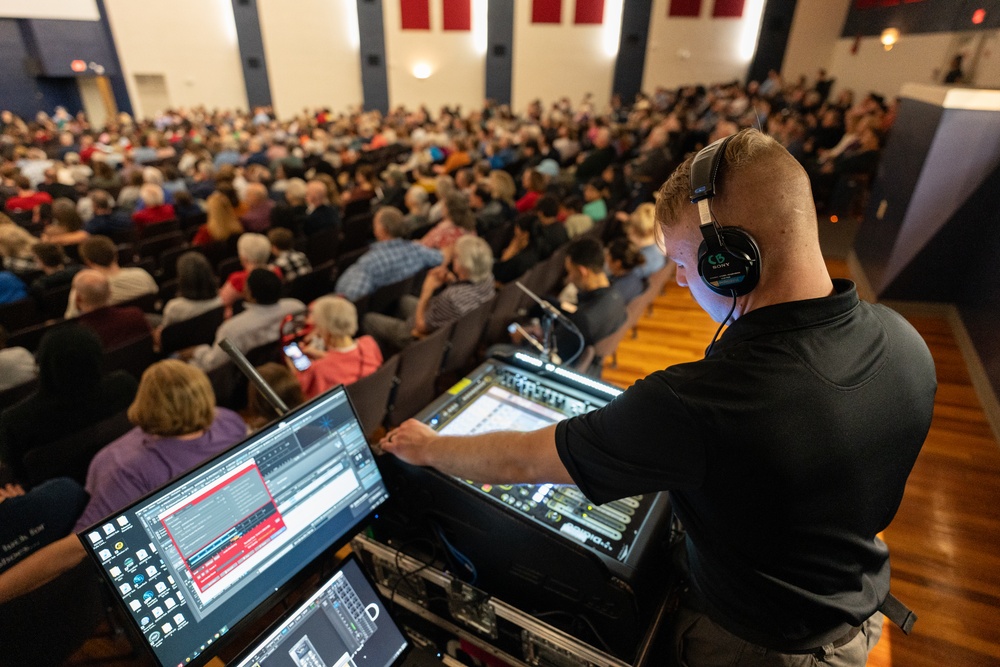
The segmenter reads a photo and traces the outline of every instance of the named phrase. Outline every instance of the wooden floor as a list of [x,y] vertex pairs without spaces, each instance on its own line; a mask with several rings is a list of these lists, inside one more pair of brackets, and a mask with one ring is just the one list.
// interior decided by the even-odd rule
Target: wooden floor
[[[907,316],[930,346],[937,368],[939,384],[931,430],[910,477],[899,512],[883,536],[891,550],[892,591],[920,616],[912,635],[907,637],[887,620],[883,637],[868,659],[869,667],[993,667],[1000,665],[1000,453],[970,381],[969,373],[949,324],[941,317]],[[604,379],[623,387],[659,368],[701,358],[717,326],[697,307],[687,290],[672,283],[655,303],[652,314],[642,318],[636,339],[627,339],[618,347],[616,368],[605,368]],[[850,277],[844,262],[829,262],[832,276]]]

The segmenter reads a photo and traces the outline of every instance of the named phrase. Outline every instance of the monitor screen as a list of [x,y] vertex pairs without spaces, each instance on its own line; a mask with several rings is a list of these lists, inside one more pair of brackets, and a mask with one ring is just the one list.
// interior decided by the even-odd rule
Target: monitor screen
[[291,612],[263,639],[245,651],[238,660],[230,663],[236,667],[318,667],[322,666],[387,667],[401,657],[408,646],[408,641],[395,623],[355,559],[351,557],[311,596]]
[[97,561],[124,608],[162,666],[201,663],[211,657],[220,639],[241,622],[267,610],[260,605],[330,546],[347,541],[388,494],[344,388],[338,387],[255,433],[246,440],[80,534],[81,541]]

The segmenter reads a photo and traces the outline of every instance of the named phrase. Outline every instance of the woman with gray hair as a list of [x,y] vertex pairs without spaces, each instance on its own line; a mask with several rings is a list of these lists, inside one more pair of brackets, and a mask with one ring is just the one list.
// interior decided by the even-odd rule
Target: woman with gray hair
[[305,370],[299,370],[287,359],[289,367],[296,375],[306,398],[311,398],[340,384],[350,384],[374,372],[382,364],[383,356],[376,341],[369,335],[354,338],[358,328],[357,311],[353,303],[339,296],[324,296],[313,302],[310,311],[310,320],[314,327],[311,343],[303,347],[303,351],[312,362]]
[[281,270],[267,265],[271,256],[271,242],[265,235],[257,233],[243,233],[237,241],[237,252],[243,269],[230,274],[219,293],[223,303],[227,308],[232,306],[237,300],[243,297],[247,278],[254,269],[262,268],[272,270],[279,278],[283,278]]

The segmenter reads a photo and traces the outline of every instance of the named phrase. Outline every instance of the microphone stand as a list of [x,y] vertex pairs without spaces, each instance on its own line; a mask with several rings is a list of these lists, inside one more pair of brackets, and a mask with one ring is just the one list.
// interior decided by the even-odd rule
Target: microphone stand
[[557,321],[576,335],[579,341],[579,346],[576,352],[566,361],[565,365],[571,365],[582,353],[586,345],[585,340],[578,327],[557,308],[546,300],[542,299],[519,281],[515,281],[516,286],[520,289],[539,305],[543,311],[542,338],[543,355],[547,361],[559,365],[564,365],[557,353],[553,348],[554,325]]

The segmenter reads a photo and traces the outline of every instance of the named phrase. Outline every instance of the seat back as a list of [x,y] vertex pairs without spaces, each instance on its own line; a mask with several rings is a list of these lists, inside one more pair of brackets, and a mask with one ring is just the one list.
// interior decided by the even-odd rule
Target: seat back
[[225,282],[232,273],[242,270],[242,263],[239,257],[230,257],[220,261],[216,269],[216,274],[222,282]]
[[290,298],[294,298],[308,304],[319,297],[329,293],[332,289],[332,273],[335,263],[334,259],[330,259],[322,264],[314,266],[313,270],[309,273],[299,276],[285,285],[285,295]]
[[134,378],[139,379],[144,371],[156,361],[153,345],[153,339],[151,334],[147,334],[104,352],[104,367],[107,372],[118,370],[123,370],[131,374]]
[[147,239],[172,233],[181,231],[180,221],[175,218],[169,220],[138,227],[136,233],[139,240]]
[[12,332],[35,325],[40,322],[40,316],[37,305],[34,299],[27,297],[19,300],[0,305],[0,325],[3,325],[8,332]]
[[[75,567],[35,590],[14,599],[0,606],[0,615],[4,620],[0,625],[0,667],[9,667],[27,665],[60,665],[81,646],[93,633],[104,614],[102,588],[93,564],[88,558]],[[59,619],[58,631],[53,631],[53,619]]]
[[464,371],[474,364],[476,353],[496,298],[494,298],[461,317],[454,325],[449,342],[447,354],[441,369],[441,373],[455,373]]
[[100,449],[120,437],[133,428],[125,410],[106,419],[81,429],[70,435],[47,445],[29,450],[23,457],[22,462],[27,478],[25,482],[33,486],[57,477],[69,477],[84,485],[91,461]]
[[0,414],[7,408],[15,404],[35,391],[38,386],[38,382],[36,378],[27,382],[4,389],[0,391]]
[[526,297],[517,285],[513,282],[505,285],[500,289],[493,303],[493,308],[489,316],[484,334],[484,342],[488,345],[510,341],[507,331],[507,326],[517,317]]
[[325,263],[336,258],[340,247],[340,230],[334,228],[321,231],[307,238],[305,253],[312,265],[317,266]]
[[410,293],[414,278],[411,276],[398,282],[383,286],[374,291],[370,296],[367,312],[375,312],[389,315],[394,313],[400,299],[405,295]]
[[396,389],[389,415],[390,425],[396,426],[414,415],[435,397],[435,385],[446,350],[452,327],[450,325],[441,328],[425,338],[410,344],[400,352],[399,367],[396,374]]
[[378,428],[383,426],[388,413],[393,390],[396,386],[395,379],[399,364],[400,355],[398,354],[389,358],[373,373],[347,386],[346,390],[356,410],[366,437],[371,438]]
[[187,242],[181,231],[173,231],[168,233],[141,238],[135,245],[135,253],[141,258],[157,258],[167,249],[183,245]]
[[210,344],[214,342],[216,330],[224,322],[225,309],[222,305],[195,317],[163,327],[161,334],[160,348],[161,354],[165,356],[186,348],[201,344]]
[[50,289],[42,294],[38,303],[39,315],[42,321],[53,319],[62,318],[68,305],[69,293],[71,289],[71,284],[67,283],[66,285]]

